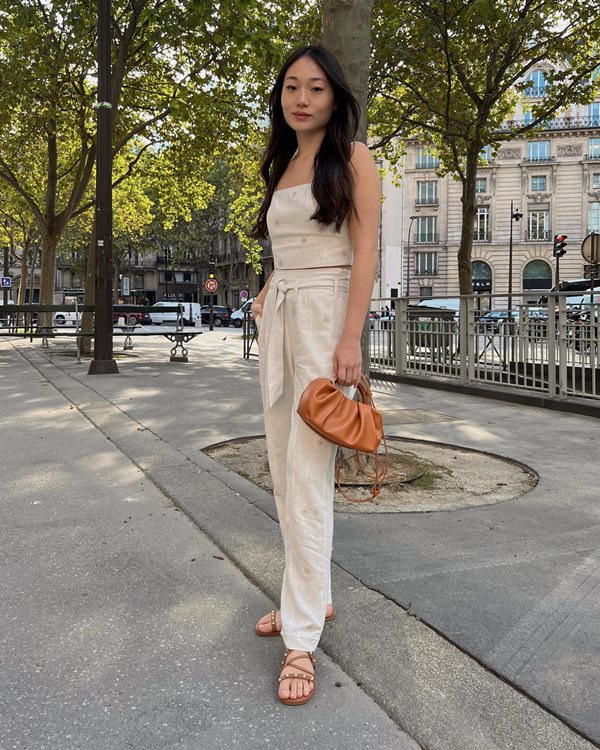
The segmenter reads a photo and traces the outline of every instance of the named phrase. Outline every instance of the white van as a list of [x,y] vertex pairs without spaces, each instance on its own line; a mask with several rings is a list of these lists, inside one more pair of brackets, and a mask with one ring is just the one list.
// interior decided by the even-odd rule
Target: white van
[[183,325],[195,325],[195,322],[201,318],[201,304],[194,302],[160,301],[154,304],[150,316],[153,324],[158,325],[165,323],[169,323],[175,325],[177,321],[177,312],[163,312],[160,308],[169,307],[176,307],[181,304],[183,308]]
[[235,311],[230,314],[230,320],[233,325],[238,328],[242,327],[243,323],[244,316],[246,312],[250,313],[250,308],[254,299],[253,297],[247,300],[239,309]]

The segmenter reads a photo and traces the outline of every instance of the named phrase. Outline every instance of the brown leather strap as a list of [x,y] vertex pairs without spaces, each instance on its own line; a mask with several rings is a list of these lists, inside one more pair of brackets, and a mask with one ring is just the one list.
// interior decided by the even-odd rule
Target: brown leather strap
[[[316,664],[316,660],[314,656],[311,652],[306,652],[306,655],[301,654],[288,660],[289,651],[286,651],[282,665],[284,669],[289,667],[299,660],[309,658],[314,668]],[[311,682],[315,680],[315,675],[304,672],[300,673],[287,673],[287,672],[280,676],[279,681],[280,682],[285,679],[302,679]]]
[[[386,439],[384,433],[382,440],[384,447],[384,451],[383,458],[379,453],[369,454],[361,454],[357,451],[351,456],[342,460],[338,464],[336,472],[336,483],[338,492],[349,502],[357,503],[370,502],[380,494],[381,484],[387,475],[388,467],[388,452]],[[341,473],[344,467],[352,461],[356,462],[358,468],[358,472],[372,481],[372,486],[370,490],[370,494],[364,498],[352,498],[342,489],[341,482]],[[369,472],[366,468],[366,458],[373,458],[374,468],[374,472]],[[365,460],[361,461],[363,455]]]

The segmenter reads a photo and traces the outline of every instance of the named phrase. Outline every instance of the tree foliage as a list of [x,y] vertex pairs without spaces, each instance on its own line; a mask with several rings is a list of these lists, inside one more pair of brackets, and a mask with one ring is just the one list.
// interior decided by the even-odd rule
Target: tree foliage
[[[263,114],[262,105],[273,60],[279,57],[283,44],[277,31],[283,19],[302,21],[314,14],[314,6],[292,0],[266,4],[260,0],[223,0],[217,4],[206,0],[113,0],[113,154],[122,164],[115,174],[115,186],[126,180],[143,165],[159,163],[144,161],[144,155],[154,149],[161,151],[160,172],[155,174],[156,194],[167,223],[174,224],[180,216],[188,217],[210,197],[210,185],[203,179],[210,163],[246,138],[248,124]],[[96,4],[81,0],[64,3],[53,0],[0,0],[0,180],[23,199],[43,235],[42,302],[52,302],[56,248],[70,221],[88,211],[94,203],[90,190],[96,154],[95,117],[96,85]]]

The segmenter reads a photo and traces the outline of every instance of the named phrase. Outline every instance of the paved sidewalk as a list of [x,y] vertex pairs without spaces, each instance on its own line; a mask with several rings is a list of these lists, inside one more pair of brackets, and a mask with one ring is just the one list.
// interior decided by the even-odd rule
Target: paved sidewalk
[[[0,748],[38,750],[212,749],[221,748],[359,747],[415,750],[419,747],[326,655],[318,653],[318,693],[306,708],[292,710],[276,701],[276,680],[283,648],[279,639],[258,639],[252,630],[256,619],[273,605],[119,448],[98,429],[17,352],[0,343],[0,376],[2,464],[0,554]],[[202,477],[197,477],[196,490],[202,496]]]
[[[390,434],[444,442],[492,451],[527,463],[541,476],[538,486],[525,496],[507,503],[452,512],[383,514],[336,514],[334,596],[339,617],[324,633],[323,648],[403,729],[430,750],[494,749],[545,750],[597,747],[600,740],[600,664],[598,531],[600,527],[598,445],[600,423],[596,420],[422,388],[379,384],[377,396]],[[187,626],[224,617],[223,608],[238,625],[225,635],[217,660],[228,692],[246,658],[257,673],[257,705],[280,715],[273,697],[272,665],[265,668],[264,653],[279,659],[279,643],[251,638],[230,655],[231,634],[247,635],[247,625],[269,605],[248,579],[275,601],[281,573],[281,548],[271,496],[210,459],[200,450],[219,441],[263,433],[255,362],[242,362],[239,334],[221,329],[191,342],[189,365],[168,363],[168,344],[136,341],[135,357],[119,360],[120,376],[87,376],[87,366],[54,352],[49,363],[38,344],[16,343],[17,355],[7,341],[0,346],[0,374],[10,365],[20,371],[11,386],[26,391],[30,381],[46,394],[54,386],[55,398],[80,421],[84,414],[100,448],[90,451],[91,439],[73,441],[81,462],[92,463],[115,494],[115,508],[120,509],[126,472],[111,470],[117,454],[166,505],[164,512],[190,524],[165,501],[165,496],[182,508],[237,566],[227,570],[245,586],[244,595],[232,586],[235,616],[221,598],[222,582],[212,588],[208,618],[203,599]],[[335,738],[330,747],[415,747],[397,728],[396,735],[372,735],[371,741]],[[18,477],[21,497],[29,497],[36,488],[26,464],[36,465],[18,439],[11,463],[23,467]],[[321,656],[319,695],[307,708],[316,713],[333,705],[340,690],[328,683]],[[138,575],[164,576],[164,538],[138,566]],[[453,417],[453,421],[402,424],[403,409],[417,409]],[[322,735],[291,724],[290,712],[284,712],[285,728],[312,747],[322,746]],[[79,464],[73,462],[48,472],[59,493]],[[33,422],[21,426],[23,444],[35,430],[35,413],[42,401],[28,398]],[[39,453],[56,466],[66,438]],[[209,669],[203,694],[214,701],[214,674]],[[155,743],[156,747],[199,747],[193,734],[191,744]],[[15,433],[2,419],[0,437]],[[196,575],[190,582],[190,591],[203,591]],[[132,513],[122,527],[142,525]],[[182,598],[173,586],[172,606]],[[113,561],[121,561],[119,549],[112,551]],[[74,544],[80,532],[78,526],[70,536]],[[156,646],[154,636],[145,635],[146,642]],[[372,707],[368,698],[355,687],[357,694]],[[17,514],[25,531],[31,525]],[[255,737],[265,739],[261,724]],[[140,544],[148,531],[140,528]],[[112,452],[105,457],[107,438]],[[196,528],[194,540],[204,538]]]

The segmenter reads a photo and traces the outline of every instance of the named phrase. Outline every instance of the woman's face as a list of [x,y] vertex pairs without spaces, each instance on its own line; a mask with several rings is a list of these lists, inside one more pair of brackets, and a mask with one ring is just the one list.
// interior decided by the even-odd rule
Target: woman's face
[[287,124],[298,133],[311,133],[325,130],[335,106],[333,89],[323,69],[309,56],[303,56],[293,63],[288,69],[284,80],[281,101],[284,117]]

